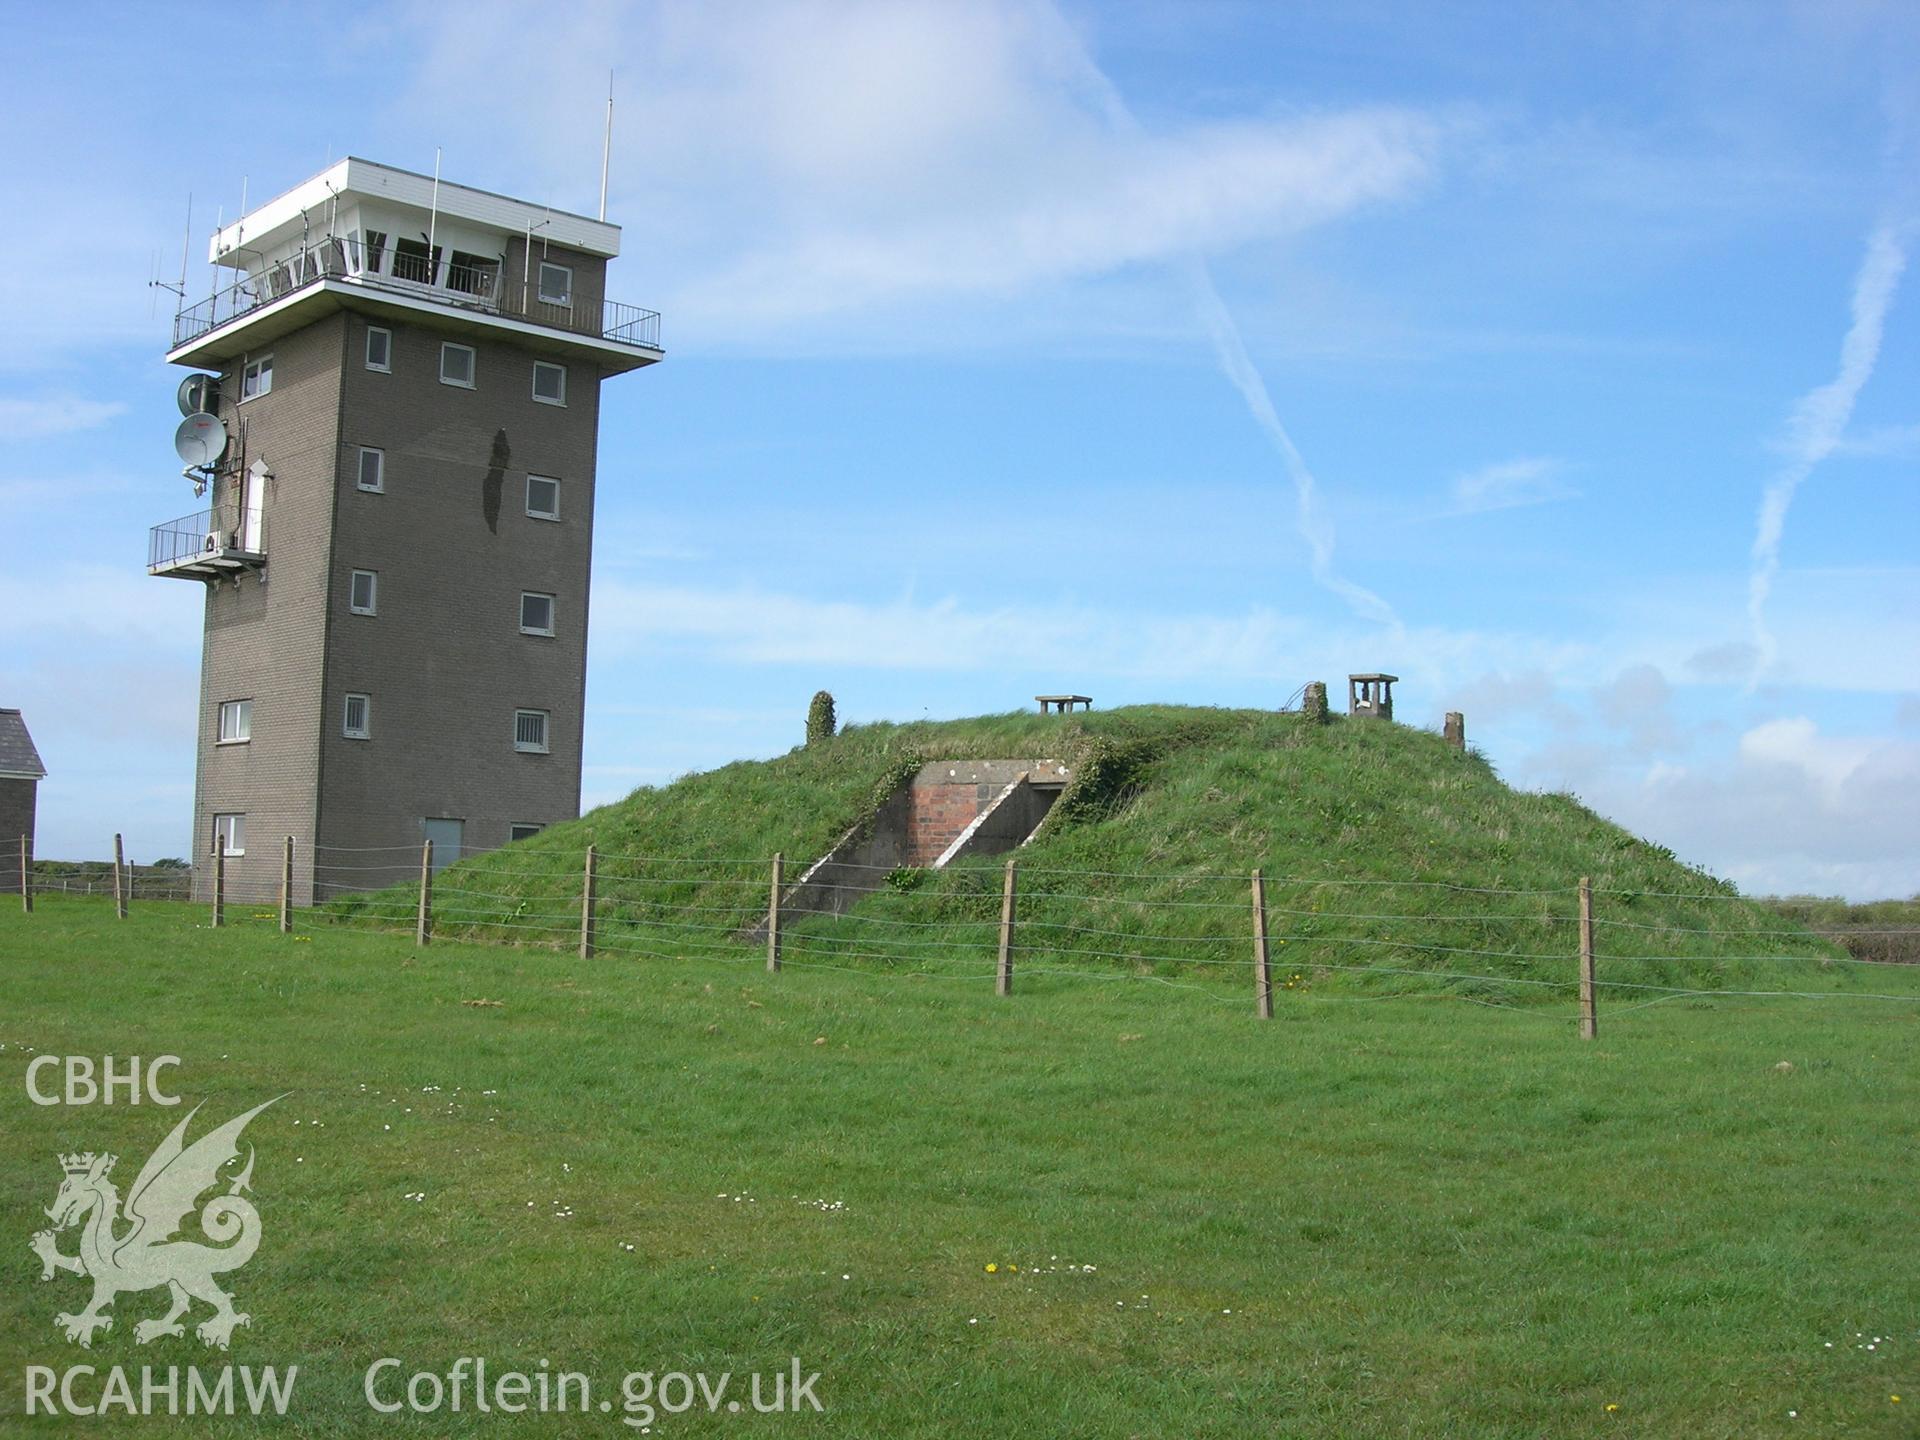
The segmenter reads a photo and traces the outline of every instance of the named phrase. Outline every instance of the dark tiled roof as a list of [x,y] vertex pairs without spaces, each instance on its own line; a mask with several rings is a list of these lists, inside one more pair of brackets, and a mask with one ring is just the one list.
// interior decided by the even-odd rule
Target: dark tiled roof
[[44,777],[46,772],[19,710],[15,709],[0,709],[0,775]]

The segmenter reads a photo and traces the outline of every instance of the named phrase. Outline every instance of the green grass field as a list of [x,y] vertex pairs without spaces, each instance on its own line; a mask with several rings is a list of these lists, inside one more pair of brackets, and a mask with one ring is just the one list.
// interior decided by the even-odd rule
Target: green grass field
[[[818,1370],[822,1416],[659,1415],[651,1435],[1024,1436],[1913,1436],[1920,1407],[1920,973],[1888,966],[1822,998],[1696,997],[1602,1015],[1599,1041],[1580,1043],[1563,1007],[1496,1008],[1448,993],[1384,997],[1333,985],[1281,993],[1273,1023],[1254,1019],[1240,975],[1165,978],[1124,966],[1025,976],[1009,1001],[978,982],[876,967],[762,973],[751,950],[651,959],[441,942],[333,925],[282,938],[244,906],[217,932],[199,908],[149,904],[120,924],[106,902],[43,898],[33,917],[0,911],[3,1235],[0,1299],[0,1432],[622,1435],[618,1380],[625,1372]],[[212,1124],[286,1091],[249,1129],[265,1240],[232,1286],[253,1324],[235,1335],[230,1363],[300,1367],[285,1421],[23,1418],[25,1366],[221,1364],[191,1338],[136,1345],[132,1324],[165,1308],[160,1292],[121,1297],[118,1323],[86,1353],[60,1338],[52,1317],[85,1299],[72,1275],[42,1285],[27,1243],[61,1180],[57,1152],[112,1148],[130,1175],[183,1112],[143,1107],[37,1108],[21,1079],[38,1052],[183,1057],[169,1081]],[[374,1415],[360,1393],[365,1367],[383,1355],[441,1374],[459,1357],[585,1372],[617,1409],[585,1416]]]

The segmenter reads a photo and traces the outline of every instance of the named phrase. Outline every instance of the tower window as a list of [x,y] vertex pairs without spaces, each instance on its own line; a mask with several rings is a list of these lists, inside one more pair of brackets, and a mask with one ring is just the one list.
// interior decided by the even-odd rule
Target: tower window
[[532,398],[541,402],[561,406],[566,404],[567,368],[563,365],[535,360],[533,366]]
[[384,373],[391,373],[392,347],[392,334],[390,330],[378,327],[369,327],[366,336],[365,366],[368,370]]
[[250,741],[251,699],[240,699],[220,703],[218,715],[218,744],[235,744]]
[[377,614],[377,572],[365,570],[352,570],[350,581],[350,613],[371,616]]
[[350,693],[345,696],[343,727],[344,738],[364,740],[371,738],[370,721],[371,700],[369,695],[362,693]]
[[386,255],[387,233],[383,231],[368,229],[365,238],[365,267],[367,271],[377,273],[383,270]]
[[520,603],[520,631],[524,634],[547,636],[554,636],[554,595],[523,591]]
[[531,838],[544,828],[542,824],[530,822],[511,822],[509,829],[509,837],[511,843]]
[[560,482],[556,479],[529,474],[527,478],[526,499],[526,512],[530,517],[557,521],[560,517]]
[[472,347],[446,342],[441,346],[440,377],[442,383],[468,388],[474,388],[476,367],[475,352]]
[[570,307],[572,298],[572,270],[566,266],[542,261],[539,267],[538,298],[544,303]]
[[240,400],[244,402],[268,394],[272,388],[273,357],[268,355],[246,362],[242,372]]
[[378,448],[362,446],[358,450],[357,489],[377,493],[384,491],[384,451]]
[[423,284],[434,284],[440,268],[441,247],[435,245],[430,252],[425,241],[401,239],[394,244],[392,274],[397,278]]
[[514,749],[523,753],[549,753],[548,736],[548,726],[549,712],[542,710],[516,710],[514,721]]
[[220,813],[213,816],[214,826],[213,845],[229,856],[245,855],[245,813]]
[[488,257],[454,250],[451,255],[446,281],[447,289],[483,298],[493,296],[498,262]]

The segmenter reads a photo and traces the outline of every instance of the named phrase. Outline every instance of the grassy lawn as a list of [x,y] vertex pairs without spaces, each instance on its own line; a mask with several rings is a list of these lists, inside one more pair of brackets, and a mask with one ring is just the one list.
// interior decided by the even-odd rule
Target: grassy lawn
[[[1910,1000],[1693,998],[1602,1018],[1599,1042],[1580,1044],[1563,1008],[1495,1009],[1452,996],[1281,993],[1275,1022],[1256,1022],[1240,985],[1199,977],[1177,988],[1118,971],[1033,975],[1005,1002],[979,981],[872,971],[758,970],[755,955],[599,959],[323,927],[291,940],[256,919],[211,932],[200,909],[153,903],[119,924],[106,903],[44,897],[34,917],[0,910],[5,1285],[0,1285],[0,1432],[626,1435],[617,1406],[624,1372],[818,1370],[822,1416],[661,1415],[650,1434],[1229,1436],[1908,1436],[1920,1411],[1920,973],[1876,966],[1860,988]],[[60,1182],[57,1151],[114,1149],[127,1180],[184,1110],[34,1107],[21,1081],[31,1053],[183,1057],[168,1083],[211,1125],[286,1091],[249,1129],[265,1241],[231,1286],[252,1318],[226,1360],[300,1369],[285,1421],[25,1419],[24,1366],[221,1364],[192,1338],[136,1345],[132,1324],[165,1308],[160,1292],[123,1295],[116,1325],[87,1353],[61,1339],[51,1317],[85,1300],[75,1276],[42,1285],[27,1243]],[[462,1355],[505,1369],[585,1371],[617,1410],[607,1416],[374,1415],[360,1394],[364,1370],[382,1355],[442,1374]]]

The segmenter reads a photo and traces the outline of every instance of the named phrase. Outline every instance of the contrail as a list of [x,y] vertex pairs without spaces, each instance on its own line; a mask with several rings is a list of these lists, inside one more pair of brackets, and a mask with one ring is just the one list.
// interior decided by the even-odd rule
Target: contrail
[[1390,605],[1377,594],[1338,575],[1333,566],[1335,544],[1334,527],[1317,505],[1317,481],[1278,416],[1266,384],[1248,354],[1239,327],[1225,307],[1203,258],[1193,257],[1189,268],[1198,307],[1225,375],[1240,392],[1256,422],[1265,430],[1282,457],[1295,491],[1297,527],[1310,548],[1310,570],[1316,582],[1344,599],[1356,613],[1398,630],[1401,623]]
[[[1359,615],[1400,631],[1402,625],[1391,606],[1377,594],[1340,576],[1334,568],[1335,537],[1333,524],[1319,508],[1317,481],[1278,415],[1266,383],[1248,353],[1240,328],[1226,307],[1203,256],[1191,254],[1186,268],[1200,317],[1207,330],[1223,373],[1241,394],[1254,419],[1278,450],[1295,491],[1297,527],[1308,545],[1310,573],[1319,585],[1342,598]],[[1086,51],[1066,21],[1050,4],[1040,6],[1040,18],[1061,54],[1068,58],[1110,125],[1123,135],[1140,136],[1145,132],[1115,86]]]
[[1870,235],[1853,287],[1850,325],[1842,345],[1839,369],[1834,379],[1801,397],[1788,423],[1788,461],[1763,492],[1752,550],[1748,608],[1758,657],[1753,677],[1758,678],[1777,658],[1777,644],[1766,624],[1765,609],[1777,573],[1785,518],[1796,489],[1840,443],[1860,391],[1872,374],[1881,345],[1885,319],[1907,259],[1901,237],[1892,225],[1883,224]]

